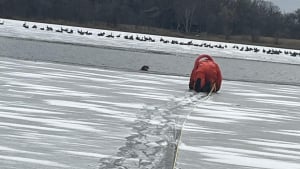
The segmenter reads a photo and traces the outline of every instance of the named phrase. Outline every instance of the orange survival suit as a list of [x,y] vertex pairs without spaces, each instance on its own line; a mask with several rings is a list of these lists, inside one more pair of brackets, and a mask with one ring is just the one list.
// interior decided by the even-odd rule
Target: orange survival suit
[[220,69],[217,63],[215,63],[211,56],[207,55],[200,55],[195,61],[194,67],[192,71],[189,84],[189,88],[196,91],[197,92],[210,92],[213,88],[213,92],[216,92],[220,90],[221,85],[222,81],[222,77]]

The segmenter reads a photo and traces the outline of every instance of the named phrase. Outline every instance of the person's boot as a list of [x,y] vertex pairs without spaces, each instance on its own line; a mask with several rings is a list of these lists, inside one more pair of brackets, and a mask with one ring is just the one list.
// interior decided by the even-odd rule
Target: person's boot
[[205,92],[209,93],[210,92],[212,87],[210,82],[207,82],[203,88],[203,92]]
[[201,92],[201,79],[198,78],[196,81],[194,90],[197,92]]

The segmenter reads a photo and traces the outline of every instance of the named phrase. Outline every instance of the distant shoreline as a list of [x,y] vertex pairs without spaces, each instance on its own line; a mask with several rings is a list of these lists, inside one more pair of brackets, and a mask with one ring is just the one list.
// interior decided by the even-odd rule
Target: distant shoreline
[[174,37],[181,38],[185,38],[197,40],[203,40],[219,42],[232,43],[236,43],[244,45],[252,45],[269,47],[280,48],[285,48],[289,49],[300,50],[300,40],[296,39],[290,39],[282,38],[276,39],[272,37],[265,37],[261,36],[259,39],[260,42],[251,42],[251,37],[248,35],[232,35],[230,39],[226,40],[224,35],[216,35],[203,33],[197,34],[199,33],[192,33],[188,34],[184,33],[161,28],[151,27],[132,25],[128,25],[120,24],[116,25],[101,23],[80,23],[61,20],[41,20],[37,19],[19,18],[2,18],[5,19],[13,19],[26,21],[31,22],[38,22],[61,25],[83,27],[95,29],[102,29],[114,31],[122,31],[136,33],[140,33],[156,35]]

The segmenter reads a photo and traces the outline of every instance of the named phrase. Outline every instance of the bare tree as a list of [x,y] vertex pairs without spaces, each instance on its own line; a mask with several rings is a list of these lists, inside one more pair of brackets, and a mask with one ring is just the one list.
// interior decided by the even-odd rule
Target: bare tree
[[196,11],[200,1],[196,0],[178,0],[174,2],[174,4],[176,15],[177,21],[177,25],[180,26],[182,25],[184,27],[184,31],[187,33],[189,33],[191,29],[191,27],[194,21],[194,17],[195,11]]
[[220,4],[220,8],[219,17],[223,18],[221,19],[222,23],[223,31],[226,40],[229,40],[231,35],[233,31],[233,24],[235,19],[236,7],[234,1],[230,0],[224,0],[223,3]]

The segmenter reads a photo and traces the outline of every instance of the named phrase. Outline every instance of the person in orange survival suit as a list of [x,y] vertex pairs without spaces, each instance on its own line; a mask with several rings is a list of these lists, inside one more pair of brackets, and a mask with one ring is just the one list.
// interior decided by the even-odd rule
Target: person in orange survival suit
[[189,88],[196,91],[197,92],[211,92],[209,91],[215,92],[219,91],[221,86],[222,81],[222,77],[220,69],[217,63],[215,63],[212,57],[204,54],[205,55],[200,55],[195,61],[194,67],[192,71],[189,84]]

